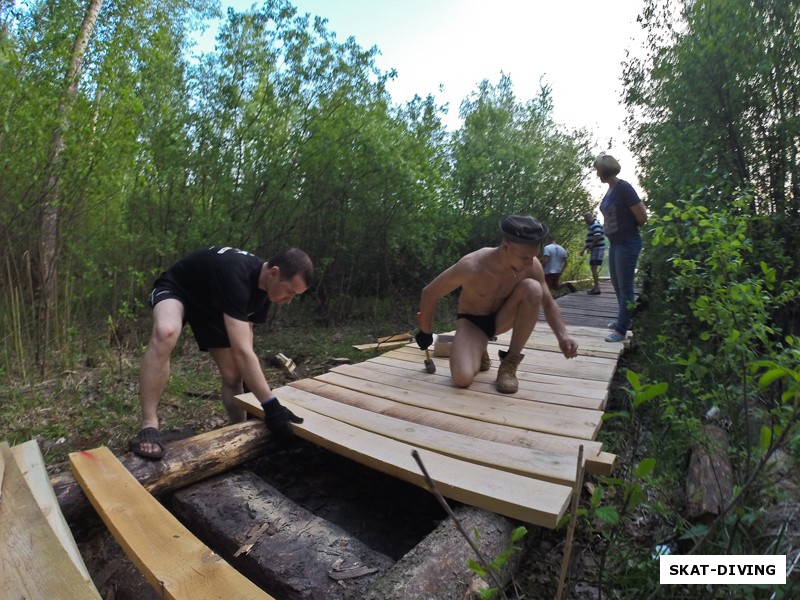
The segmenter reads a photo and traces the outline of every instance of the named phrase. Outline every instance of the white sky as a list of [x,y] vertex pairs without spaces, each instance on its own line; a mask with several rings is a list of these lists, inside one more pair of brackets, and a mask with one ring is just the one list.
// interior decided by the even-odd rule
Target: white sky
[[[444,124],[452,129],[459,127],[458,110],[462,100],[469,96],[485,78],[496,85],[502,72],[510,76],[516,97],[523,102],[535,96],[542,81],[551,86],[555,121],[569,128],[586,127],[599,143],[596,149],[616,156],[622,165],[621,177],[638,187],[634,161],[627,147],[627,135],[623,130],[624,110],[621,104],[621,63],[626,57],[626,50],[638,54],[642,36],[636,19],[644,0],[618,0],[612,3],[583,0],[291,0],[300,12],[328,18],[328,27],[342,42],[352,35],[362,48],[377,46],[381,53],[375,61],[381,70],[395,69],[398,77],[387,86],[395,103],[403,103],[417,94],[423,97],[433,93],[438,104],[450,105]],[[242,11],[252,7],[254,0],[222,0],[223,5]],[[592,176],[587,183],[598,202],[606,188]]]

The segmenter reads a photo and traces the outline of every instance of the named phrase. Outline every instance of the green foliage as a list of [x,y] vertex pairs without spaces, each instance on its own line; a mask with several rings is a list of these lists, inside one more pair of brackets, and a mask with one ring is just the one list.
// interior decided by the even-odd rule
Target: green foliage
[[[104,3],[85,51],[79,89],[65,116],[57,113],[71,50],[86,6],[73,0],[1,7],[3,28],[0,38],[0,227],[7,262],[0,274],[0,315],[13,335],[4,339],[3,352],[12,359],[7,375],[32,360],[44,372],[73,358],[71,330],[81,335],[98,323],[107,323],[114,345],[122,324],[139,315],[153,278],[182,254],[207,244],[236,245],[267,258],[289,245],[305,248],[315,261],[318,276],[309,294],[323,319],[342,322],[370,297],[404,305],[434,276],[467,251],[497,241],[497,218],[502,210],[532,212],[564,237],[583,235],[579,219],[589,200],[580,184],[589,156],[584,134],[563,132],[551,121],[549,91],[524,106],[512,99],[510,78],[503,78],[496,110],[493,90],[484,85],[473,106],[464,109],[472,115],[455,145],[441,123],[442,110],[430,96],[394,106],[385,85],[395,74],[375,67],[376,48],[362,49],[353,38],[340,42],[324,20],[300,13],[286,0],[269,0],[244,12],[228,11],[213,51],[194,57],[188,36],[220,11],[214,0],[181,0]],[[64,145],[56,175],[58,181],[57,324],[40,322],[42,287],[39,274],[40,205],[49,181],[54,128],[62,123]],[[487,132],[484,113],[509,120],[489,161],[460,160],[485,146],[479,138]],[[473,193],[460,183],[474,177],[497,188],[480,209],[466,214],[463,208]]]
[[[743,393],[746,398],[752,383],[745,366],[768,352],[780,335],[780,330],[775,324],[775,314],[796,300],[798,292],[797,282],[778,279],[776,269],[753,255],[753,222],[748,210],[750,197],[737,197],[725,211],[712,211],[701,205],[685,202],[665,205],[665,214],[653,218],[652,246],[668,256],[668,281],[660,288],[663,295],[658,305],[665,307],[659,314],[661,331],[671,333],[653,333],[663,367],[669,369],[681,394],[698,398],[706,405],[695,406],[695,413],[705,412],[711,405],[720,405],[735,419],[740,415]],[[674,332],[691,332],[692,343],[687,344],[687,335],[678,335]]]
[[[485,567],[473,559],[468,559],[467,564],[470,570],[486,581],[491,578],[490,571],[494,573],[500,573],[514,555],[523,549],[517,544],[528,532],[524,526],[518,526],[512,531],[509,542],[508,547],[492,560],[490,564]],[[479,596],[481,600],[490,600],[503,591],[495,587],[479,590]],[[475,543],[477,547],[479,540],[480,534],[477,528],[474,532]]]
[[768,0],[756,2],[745,0],[647,0],[640,20],[647,34],[646,58],[631,59],[625,67],[626,104],[635,118],[629,122],[635,151],[640,158],[642,186],[649,191],[649,206],[656,210],[676,198],[688,197],[696,187],[710,184],[724,193],[703,198],[710,209],[722,209],[727,195],[748,188],[758,191],[753,201],[754,212],[797,216],[800,209],[797,182],[800,175],[794,141],[798,133],[797,105],[800,83],[795,75],[800,64],[800,46],[797,42],[800,4],[797,0]]
[[752,370],[759,373],[758,386],[761,390],[776,388],[772,401],[769,405],[770,418],[768,424],[762,425],[760,432],[758,448],[762,456],[767,456],[776,448],[781,447],[782,441],[786,440],[788,448],[795,460],[800,462],[800,432],[796,426],[800,417],[800,354],[800,341],[792,336],[787,336],[784,344],[780,344],[770,359],[761,360],[751,363]]
[[504,74],[495,86],[484,80],[476,93],[462,103],[460,114],[465,125],[454,135],[452,153],[454,164],[453,179],[454,201],[458,203],[463,226],[471,232],[470,241],[490,244],[496,241],[497,222],[504,214],[531,214],[546,224],[565,246],[574,240],[584,241],[585,227],[581,216],[592,207],[589,195],[583,186],[584,168],[592,159],[587,136],[582,131],[569,134],[560,130],[552,119],[552,102],[549,88],[543,85],[537,97],[527,102],[521,102],[514,96],[512,80]]

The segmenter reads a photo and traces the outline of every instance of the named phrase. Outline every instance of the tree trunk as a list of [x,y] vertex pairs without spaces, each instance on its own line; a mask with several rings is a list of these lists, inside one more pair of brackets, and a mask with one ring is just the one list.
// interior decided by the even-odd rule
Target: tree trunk
[[706,424],[704,430],[707,439],[706,443],[698,444],[693,448],[686,483],[686,494],[687,500],[686,515],[689,520],[696,521],[710,520],[717,516],[729,502],[733,494],[734,481],[732,467],[728,456],[729,442],[727,432],[716,424]]
[[47,180],[41,202],[40,233],[39,247],[40,257],[40,270],[43,300],[43,322],[48,332],[56,303],[57,291],[57,269],[59,210],[59,188],[61,172],[61,158],[64,148],[64,132],[70,127],[69,111],[76,97],[82,70],[83,58],[102,4],[102,0],[90,0],[81,26],[72,48],[70,62],[65,80],[65,87],[57,108],[57,118],[48,160]]
[[[233,425],[168,444],[164,458],[158,461],[147,460],[130,453],[121,458],[122,463],[146,489],[155,495],[170,492],[228,470],[241,463],[264,454],[269,444],[269,436],[263,423],[259,420],[251,420],[244,423]],[[94,513],[87,498],[71,473],[66,472],[50,479],[62,512],[71,526],[80,527],[83,518]]]

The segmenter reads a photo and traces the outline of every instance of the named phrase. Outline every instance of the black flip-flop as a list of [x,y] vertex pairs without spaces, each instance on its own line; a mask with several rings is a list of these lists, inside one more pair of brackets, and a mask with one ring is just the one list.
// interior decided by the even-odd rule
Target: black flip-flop
[[[129,440],[129,447],[130,451],[144,458],[155,460],[161,459],[164,455],[165,449],[160,433],[155,427],[146,427],[139,431],[136,437]],[[154,444],[158,446],[157,450],[148,452],[142,449],[142,444]]]

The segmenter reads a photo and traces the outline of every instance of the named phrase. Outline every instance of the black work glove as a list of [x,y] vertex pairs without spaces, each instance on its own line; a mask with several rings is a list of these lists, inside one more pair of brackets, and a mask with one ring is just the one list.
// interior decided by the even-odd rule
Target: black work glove
[[431,346],[433,343],[433,333],[426,333],[421,330],[419,330],[415,336],[415,340],[419,347],[424,350]]
[[268,429],[277,440],[283,442],[291,438],[293,434],[290,422],[299,424],[303,422],[303,418],[297,416],[281,404],[275,396],[261,404],[264,414],[264,420]]

